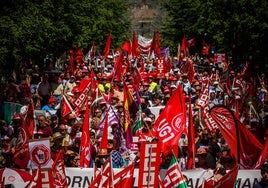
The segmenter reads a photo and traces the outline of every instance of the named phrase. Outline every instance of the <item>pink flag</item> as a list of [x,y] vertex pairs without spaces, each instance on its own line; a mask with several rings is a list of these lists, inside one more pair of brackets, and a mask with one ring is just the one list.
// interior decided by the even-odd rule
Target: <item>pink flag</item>
[[177,90],[174,93],[169,100],[167,104],[159,116],[156,120],[154,126],[154,130],[156,134],[158,139],[162,144],[162,151],[166,153],[167,152],[168,153],[171,149],[173,145],[177,145],[178,144],[178,140],[180,137],[183,131],[185,131],[186,127],[186,111],[185,100],[183,95],[182,86],[178,86]]
[[88,167],[90,166],[91,154],[90,142],[89,125],[90,111],[88,103],[88,100],[86,100],[86,110],[85,112],[84,121],[82,133],[80,145],[80,167]]

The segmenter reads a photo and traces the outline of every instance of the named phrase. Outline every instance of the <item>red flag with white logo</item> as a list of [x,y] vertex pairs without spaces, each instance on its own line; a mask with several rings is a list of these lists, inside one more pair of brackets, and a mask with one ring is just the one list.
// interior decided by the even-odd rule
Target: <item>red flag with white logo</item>
[[54,179],[54,185],[55,187],[66,188],[68,187],[67,182],[65,169],[63,155],[63,150],[61,150],[57,155],[55,160],[52,166],[52,171]]
[[154,126],[154,131],[156,134],[158,139],[162,144],[162,150],[164,153],[168,153],[172,148],[172,146],[177,145],[178,141],[181,136],[182,132],[186,130],[186,111],[185,100],[183,95],[182,86],[178,86],[178,87],[174,93],[169,100],[167,104],[161,113],[156,120]]
[[90,165],[91,154],[90,149],[90,142],[89,125],[90,111],[89,109],[88,100],[86,100],[86,109],[84,119],[83,129],[81,138],[80,147],[80,167],[89,167]]
[[236,123],[234,117],[234,116],[230,110],[224,106],[215,106],[210,110],[210,114],[213,119],[216,123],[222,135],[228,144],[228,145],[230,148],[230,152],[233,157],[235,157],[236,163],[238,160],[238,143],[237,145],[238,140],[237,139],[238,137],[236,129]]

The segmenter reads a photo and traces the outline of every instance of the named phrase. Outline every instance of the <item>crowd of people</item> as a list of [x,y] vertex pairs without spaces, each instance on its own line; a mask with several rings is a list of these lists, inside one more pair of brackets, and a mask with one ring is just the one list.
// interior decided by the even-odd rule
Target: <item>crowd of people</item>
[[[49,138],[51,142],[51,156],[54,160],[56,155],[63,148],[66,167],[79,167],[79,161],[80,143],[82,135],[86,105],[90,105],[90,136],[92,167],[95,163],[99,167],[107,156],[111,155],[114,169],[126,166],[132,161],[139,162],[139,153],[126,147],[125,138],[123,133],[124,115],[124,82],[132,93],[135,79],[131,68],[126,69],[121,80],[113,77],[115,60],[111,58],[103,59],[96,57],[80,64],[76,64],[74,69],[70,72],[68,61],[63,65],[64,69],[53,73],[56,68],[55,62],[51,61],[49,65],[41,63],[25,63],[21,65],[20,72],[16,77],[10,77],[3,91],[3,101],[19,103],[26,107],[32,100],[36,110],[44,111],[44,114],[38,114],[35,119],[34,139]],[[214,169],[223,174],[234,166],[235,162],[230,153],[230,149],[219,131],[213,131],[203,126],[199,108],[195,103],[200,95],[202,87],[202,79],[206,76],[210,81],[208,100],[210,109],[216,105],[226,105],[234,112],[239,109],[240,118],[250,131],[264,144],[268,134],[267,123],[267,92],[265,75],[244,74],[244,68],[248,65],[245,61],[241,66],[230,62],[214,62],[203,56],[196,55],[179,59],[173,58],[171,62],[171,69],[163,75],[156,74],[155,59],[147,59],[139,56],[135,60],[129,59],[132,67],[136,67],[140,70],[141,80],[139,84],[140,110],[136,114],[140,113],[142,121],[142,127],[137,131],[133,132],[133,136],[137,137],[138,141],[153,141],[158,139],[152,134],[153,125],[158,116],[178,86],[182,85],[187,104],[192,104],[193,119],[195,131],[196,157],[195,168]],[[23,107],[21,112],[14,114],[10,122],[1,121],[1,142],[0,167],[18,167],[11,161],[19,135],[22,117],[20,113],[25,113]],[[72,106],[77,97],[82,92],[79,88],[80,82],[92,75],[93,71],[99,94],[105,94],[111,97],[110,104],[101,97],[97,98],[92,90],[87,95],[88,103],[79,109],[79,113],[70,113],[63,118],[61,104],[64,96]],[[102,136],[101,122],[105,120],[105,115],[110,107],[119,121],[110,125],[109,129],[107,151],[100,151],[99,147]],[[178,143],[178,161],[181,166],[182,170],[186,170],[187,150],[187,135],[183,134]],[[182,73],[182,65],[187,61],[193,63],[195,70],[192,79],[187,72]],[[171,155],[162,156],[161,168],[166,169],[169,165]],[[223,76],[227,71],[229,84],[222,85]],[[131,116],[131,127],[136,121],[135,116]],[[237,109],[233,102],[238,100],[240,105]],[[158,114],[152,111],[157,107],[161,110]],[[126,60],[123,65],[127,65]]]

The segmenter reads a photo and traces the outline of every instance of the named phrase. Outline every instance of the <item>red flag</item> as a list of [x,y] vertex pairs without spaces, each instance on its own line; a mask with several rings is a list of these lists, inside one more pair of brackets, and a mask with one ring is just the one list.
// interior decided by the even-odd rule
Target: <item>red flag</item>
[[86,100],[86,110],[85,112],[84,121],[82,133],[80,145],[80,167],[90,167],[91,153],[90,142],[89,125],[90,111],[88,103],[88,100]]
[[258,169],[263,165],[263,162],[264,164],[268,156],[268,140],[267,138],[263,149],[257,162],[255,168]]
[[26,168],[28,163],[30,159],[29,146],[29,132],[28,128],[26,124],[26,120],[22,118],[21,125],[21,127],[17,141],[13,158],[14,163],[20,167],[21,168]]
[[195,46],[196,46],[196,38],[193,38],[187,41],[187,45],[188,47]]
[[112,167],[111,158],[112,157],[108,157],[104,165],[103,166],[101,184],[99,187],[106,188],[114,187],[113,186],[113,182],[114,176]]
[[125,41],[122,46],[121,49],[122,47],[123,52],[127,52],[128,55],[132,54],[131,53],[131,47],[129,41]]
[[222,135],[230,148],[230,153],[235,159],[237,163],[238,161],[238,146],[237,139],[238,137],[236,129],[236,123],[234,117],[234,116],[230,110],[224,106],[215,106],[210,110],[210,114],[213,119],[217,125]]
[[239,134],[237,138],[239,143],[239,152],[240,162],[239,160],[240,167],[244,168],[245,169],[255,169],[262,152],[264,148],[263,146],[255,136],[248,130],[244,124],[242,124],[240,120],[236,119],[238,126],[238,134]]
[[34,104],[32,100],[28,106],[28,108],[26,118],[26,125],[28,125],[28,130],[30,138],[32,138],[34,133],[35,126],[34,115]]
[[108,57],[110,49],[111,43],[111,32],[110,32],[107,37],[106,39],[106,43],[103,53],[103,57],[106,58]]
[[209,55],[210,45],[205,42],[205,40],[203,40],[202,43],[202,48],[201,53],[204,55]]
[[138,89],[142,79],[141,75],[137,67],[132,68],[134,69],[133,72],[133,76],[134,82],[133,83],[134,87]]
[[159,116],[156,120],[154,126],[154,131],[155,131],[159,141],[162,142],[162,151],[167,153],[169,149],[170,150],[173,145],[177,145],[178,144],[178,140],[181,136],[182,132],[185,130],[186,124],[186,111],[185,100],[183,95],[182,86],[178,86],[177,90],[174,93],[169,100],[167,104]]
[[134,169],[134,163],[131,164],[114,175],[114,181],[113,179],[114,184],[114,188],[127,188],[132,187],[133,183]]
[[133,34],[132,45],[132,57],[135,58],[135,57],[140,55],[140,52],[138,42],[135,31]]
[[52,171],[54,179],[54,186],[59,187],[67,187],[67,183],[65,169],[63,154],[64,152],[62,149],[57,155],[55,160],[52,166]]
[[101,172],[98,172],[98,170],[96,166],[94,166],[94,173],[93,180],[92,181],[88,187],[89,188],[99,188],[100,182],[101,182],[102,174]]
[[39,165],[36,171],[35,172],[35,173],[32,180],[27,186],[27,188],[37,188],[42,187],[42,183],[41,170],[41,166]]
[[185,35],[184,35],[182,40],[180,48],[180,52],[184,54],[184,56],[185,56],[188,49],[187,40]]
[[91,87],[90,88],[91,84],[91,80],[89,79],[82,79],[78,88],[78,89],[80,92],[79,96],[74,100],[73,105],[75,106],[76,110],[76,111],[80,111],[81,108],[85,102]]
[[196,146],[195,141],[194,126],[193,122],[192,109],[191,101],[190,99],[189,108],[189,116],[188,133],[188,145],[187,162],[187,169],[192,169],[194,168],[195,160],[195,156]]
[[197,188],[216,188],[214,187],[220,188],[224,188],[235,187],[235,185],[237,178],[238,170],[238,166],[236,166],[229,171],[219,179],[216,182],[215,179],[215,175],[207,179],[204,179],[202,185],[201,185]]
[[65,168],[63,156],[63,150],[61,150],[57,155],[55,160],[52,166],[52,171],[54,179],[54,186],[57,187],[66,188],[68,187],[67,182],[65,170]]
[[113,80],[114,79],[122,80],[123,70],[123,59],[124,55],[122,52],[119,57],[118,59],[117,57],[117,59],[114,66],[114,76]]
[[73,111],[72,107],[69,102],[67,98],[66,99],[65,95],[62,95],[61,106],[61,117],[63,118],[69,114]]
[[237,178],[238,170],[238,166],[235,166],[233,169],[228,172],[222,177],[221,177],[219,181],[217,181],[214,185],[214,187],[220,188],[235,187],[236,180]]

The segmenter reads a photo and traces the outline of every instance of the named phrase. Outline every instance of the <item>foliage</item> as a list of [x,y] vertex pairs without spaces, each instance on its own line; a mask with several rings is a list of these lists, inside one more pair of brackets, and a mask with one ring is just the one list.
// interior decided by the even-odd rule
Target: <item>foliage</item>
[[4,0],[0,2],[0,40],[1,44],[0,49],[0,61],[2,66],[7,67],[15,65],[24,58],[28,59],[32,58],[36,61],[41,61],[48,54],[52,54],[54,57],[58,57],[69,49],[76,46],[80,46],[86,54],[94,40],[97,49],[102,53],[105,43],[106,37],[111,30],[112,32],[112,47],[121,45],[125,39],[130,37],[130,19],[127,11],[128,5],[126,1],[122,0],[108,0],[104,1],[98,0],[93,1],[83,0],[79,1],[71,0],[59,0],[55,1],[49,0]]
[[255,0],[187,0],[181,1],[173,0],[169,0],[164,3],[164,7],[168,15],[164,22],[164,26],[162,33],[163,40],[168,43],[172,43],[174,53],[178,44],[181,40],[184,34],[185,34],[188,39],[195,37],[199,38],[199,42],[204,39],[215,47],[217,51],[228,53],[237,57],[250,55],[255,58],[266,55],[264,50],[267,49],[267,36],[264,34],[268,32],[268,15],[267,11],[268,5],[267,1]]

